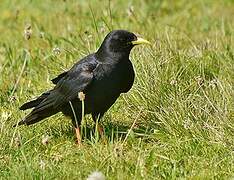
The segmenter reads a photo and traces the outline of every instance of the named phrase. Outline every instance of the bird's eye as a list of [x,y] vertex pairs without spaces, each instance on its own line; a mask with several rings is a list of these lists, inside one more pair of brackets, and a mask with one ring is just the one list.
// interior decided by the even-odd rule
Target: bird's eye
[[119,38],[119,41],[124,42],[126,40],[123,38]]

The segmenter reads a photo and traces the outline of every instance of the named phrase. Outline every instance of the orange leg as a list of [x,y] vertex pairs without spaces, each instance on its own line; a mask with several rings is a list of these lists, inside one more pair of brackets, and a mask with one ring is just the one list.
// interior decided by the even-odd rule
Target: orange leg
[[77,143],[79,145],[81,145],[81,137],[80,128],[78,127],[76,128],[75,129],[76,133]]
[[107,140],[105,136],[104,135],[104,129],[102,125],[97,124],[97,128],[99,135],[99,136],[101,140],[104,144],[107,144]]
[[104,136],[104,130],[102,125],[97,124],[97,126],[98,132],[102,139]]

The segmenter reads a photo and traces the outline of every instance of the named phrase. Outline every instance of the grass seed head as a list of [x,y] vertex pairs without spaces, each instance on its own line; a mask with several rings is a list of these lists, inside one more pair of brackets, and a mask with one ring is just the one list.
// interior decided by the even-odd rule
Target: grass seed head
[[44,145],[48,145],[49,143],[50,137],[47,135],[43,135],[42,138],[42,144]]
[[40,169],[44,170],[46,165],[46,163],[42,160],[40,160],[39,165]]
[[105,180],[105,176],[100,172],[99,171],[95,171],[93,172],[88,176],[87,180]]
[[53,53],[53,54],[58,56],[59,55],[61,54],[61,49],[57,47],[55,49],[54,47],[52,51]]
[[204,83],[204,79],[201,77],[200,76],[196,77],[196,79],[197,85],[202,86]]
[[78,97],[80,100],[81,101],[85,100],[85,94],[83,92],[79,92],[78,95]]
[[20,136],[16,136],[14,139],[14,146],[16,147],[20,147],[21,145],[21,140]]
[[176,86],[177,84],[177,80],[176,79],[172,79],[170,82],[170,85],[172,85]]
[[28,26],[27,24],[24,30],[24,36],[26,40],[29,40],[31,37],[32,33],[32,29],[30,23]]

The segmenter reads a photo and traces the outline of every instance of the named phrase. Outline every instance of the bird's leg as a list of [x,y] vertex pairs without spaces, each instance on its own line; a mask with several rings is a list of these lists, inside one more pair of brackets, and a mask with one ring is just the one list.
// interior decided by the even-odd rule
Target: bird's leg
[[81,135],[79,126],[75,128],[76,133],[77,143],[79,145],[81,145]]
[[98,132],[99,135],[102,142],[102,143],[107,144],[107,139],[104,135],[104,129],[102,125],[101,125],[97,122],[96,124]]
[[102,139],[104,136],[104,130],[103,126],[97,123],[97,128],[98,132]]
[[81,118],[79,116],[77,120],[77,118],[74,117],[76,116],[72,117],[72,122],[75,129],[76,137],[78,146],[79,145],[81,145],[82,138],[81,134],[80,125],[81,124],[79,119]]
[[72,114],[73,112],[72,123],[75,128],[76,134],[77,143],[80,147],[81,143],[81,139],[80,126],[81,122],[80,121],[81,117],[78,116],[78,118],[76,112],[71,101],[69,101],[69,103],[71,108]]

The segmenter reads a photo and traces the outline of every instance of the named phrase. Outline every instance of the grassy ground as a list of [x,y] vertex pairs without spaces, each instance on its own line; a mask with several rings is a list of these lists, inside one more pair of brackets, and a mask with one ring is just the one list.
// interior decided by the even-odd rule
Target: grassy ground
[[[70,1],[54,0],[42,1],[37,0],[13,1],[1,0],[0,5],[0,135],[0,179],[85,179],[92,171],[100,171],[109,179],[175,179],[179,178],[192,179],[225,179],[234,178],[234,92],[233,88],[234,78],[234,23],[233,19],[234,5],[232,0],[163,1],[155,0],[127,1],[123,0],[113,1]],[[89,116],[85,117],[87,125],[83,146],[79,148],[74,143],[75,139],[70,120],[59,114],[37,124],[29,127],[12,128],[12,125],[22,118],[28,112],[21,112],[17,109],[22,103],[35,97],[52,86],[50,80],[65,69],[69,69],[73,63],[98,48],[104,36],[112,29],[121,28],[136,32],[152,42],[152,47],[143,46],[135,48],[130,55],[135,68],[136,76],[134,85],[130,92],[123,94],[111,109],[106,114],[101,123],[105,126],[105,140],[99,140],[94,131],[92,122]],[[32,31],[31,38],[27,41],[24,36],[24,30],[30,23]],[[41,142],[47,138],[49,142],[45,145]]]

